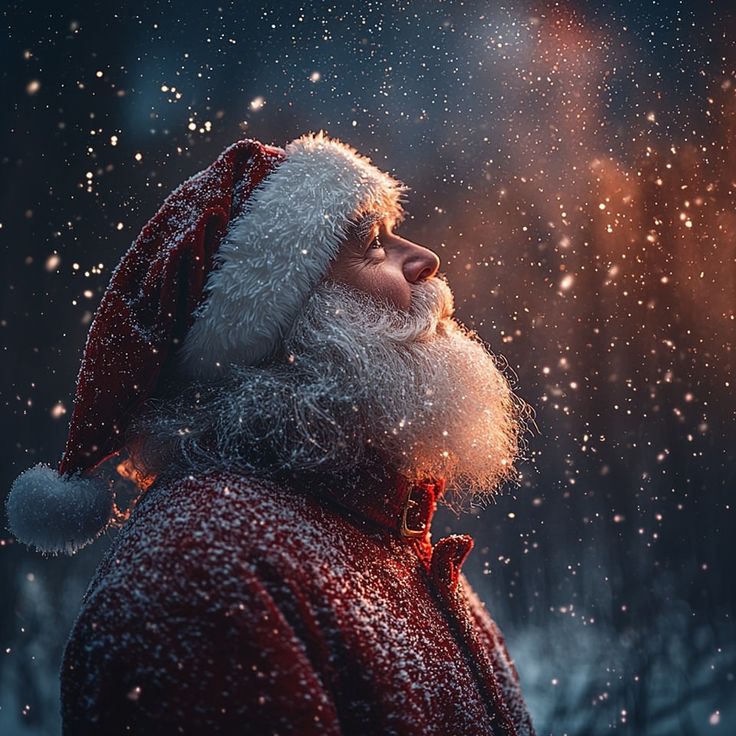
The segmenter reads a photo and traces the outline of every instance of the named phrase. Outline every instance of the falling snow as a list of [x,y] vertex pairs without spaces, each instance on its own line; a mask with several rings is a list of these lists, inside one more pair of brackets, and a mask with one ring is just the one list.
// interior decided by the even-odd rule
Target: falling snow
[[[225,2],[206,7],[152,2],[134,12],[113,6],[90,14],[13,4],[0,11],[7,100],[2,119],[0,227],[4,288],[0,315],[4,384],[5,489],[26,466],[57,460],[63,445],[81,350],[96,306],[119,259],[167,194],[243,134],[280,146],[309,130],[323,129],[355,146],[412,187],[401,234],[436,249],[457,297],[458,315],[506,358],[523,397],[536,408],[539,433],[530,438],[522,486],[475,516],[436,515],[436,533],[470,532],[477,543],[464,571],[505,632],[538,733],[733,733],[736,728],[736,653],[734,623],[734,364],[736,323],[736,14],[729,1],[425,3],[401,2],[241,4]],[[0,733],[56,733],[60,652],[103,544],[71,560],[43,560],[1,536],[3,602],[0,612]]]

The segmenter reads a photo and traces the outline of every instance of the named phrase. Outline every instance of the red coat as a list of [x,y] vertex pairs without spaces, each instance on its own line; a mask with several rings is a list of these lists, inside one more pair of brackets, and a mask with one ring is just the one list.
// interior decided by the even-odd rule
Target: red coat
[[432,546],[429,527],[441,486],[396,484],[345,492],[307,492],[234,474],[210,474],[166,484],[157,482],[146,494],[113,544],[90,587],[66,648],[62,669],[62,706],[64,734],[300,734],[513,735],[534,734],[501,633],[459,569],[474,543],[468,535],[449,535]]

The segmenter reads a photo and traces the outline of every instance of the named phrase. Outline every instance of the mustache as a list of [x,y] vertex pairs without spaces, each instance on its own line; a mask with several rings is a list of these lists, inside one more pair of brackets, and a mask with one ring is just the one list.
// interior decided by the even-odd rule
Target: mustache
[[455,309],[453,294],[444,276],[434,276],[411,286],[411,305],[408,313],[416,317],[425,316],[434,319],[438,324],[453,317]]
[[[454,323],[453,316],[455,311],[453,294],[444,276],[434,276],[424,281],[410,285],[411,295],[410,307],[405,311],[387,300],[341,282],[323,282],[307,305],[305,317],[299,328],[318,328],[324,332],[325,336],[343,334],[356,324],[360,324],[367,340],[387,341],[391,344],[420,342],[448,336]],[[329,312],[332,328],[327,326],[323,318],[325,309]],[[319,305],[318,312],[309,314],[314,304]]]

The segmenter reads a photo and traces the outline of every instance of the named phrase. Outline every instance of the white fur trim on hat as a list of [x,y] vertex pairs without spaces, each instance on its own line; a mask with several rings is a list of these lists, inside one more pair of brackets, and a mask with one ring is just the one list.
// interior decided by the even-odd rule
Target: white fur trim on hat
[[195,313],[195,320],[184,341],[179,356],[181,369],[190,375],[214,376],[220,367],[229,363],[255,364],[272,355],[293,322],[306,299],[327,271],[331,261],[337,254],[351,220],[370,212],[385,213],[397,221],[402,217],[401,199],[408,188],[401,182],[381,171],[349,145],[327,137],[321,132],[300,137],[285,147],[285,159],[252,192],[243,214],[231,222],[215,256],[215,265],[206,282],[204,300]]
[[61,476],[47,465],[40,463],[19,475],[13,484],[6,502],[9,529],[18,540],[44,553],[56,554],[61,552],[72,554],[97,538],[107,525],[112,515],[113,505],[112,492],[107,482],[97,478],[82,477],[78,474],[70,476]]

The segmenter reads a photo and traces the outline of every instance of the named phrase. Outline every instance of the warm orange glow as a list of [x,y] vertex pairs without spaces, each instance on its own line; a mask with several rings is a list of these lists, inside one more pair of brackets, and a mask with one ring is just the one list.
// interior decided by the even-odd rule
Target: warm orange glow
[[120,476],[135,483],[141,490],[145,491],[152,485],[156,478],[156,475],[146,475],[139,470],[134,464],[132,458],[127,458],[116,465],[116,470]]

